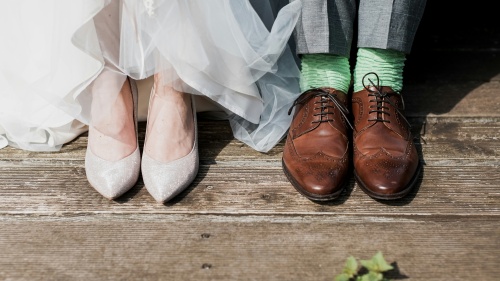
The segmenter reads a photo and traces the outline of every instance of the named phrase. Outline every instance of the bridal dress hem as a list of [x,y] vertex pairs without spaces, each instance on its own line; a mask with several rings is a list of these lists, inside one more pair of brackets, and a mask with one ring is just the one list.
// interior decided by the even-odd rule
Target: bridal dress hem
[[19,0],[0,2],[0,36],[9,40],[0,53],[0,147],[8,145],[28,150],[58,150],[61,146],[86,130],[90,120],[98,117],[107,108],[91,108],[93,94],[117,95],[125,78],[143,79],[161,71],[164,83],[182,92],[208,97],[224,109],[235,137],[258,151],[267,152],[284,137],[291,121],[287,110],[299,94],[299,68],[288,44],[301,10],[301,0],[296,0],[283,4],[278,0],[263,1],[255,0],[220,0],[216,1],[196,0],[185,1],[181,0],[71,0]]
[[[4,38],[0,55],[0,148],[8,145],[30,151],[57,151],[65,144],[87,130],[84,115],[85,110],[89,105],[79,97],[104,68],[104,61],[96,34],[93,19],[108,3],[108,1],[96,0],[46,0],[42,1],[28,0],[0,1],[0,37]],[[75,40],[83,43],[81,47],[74,45]]]

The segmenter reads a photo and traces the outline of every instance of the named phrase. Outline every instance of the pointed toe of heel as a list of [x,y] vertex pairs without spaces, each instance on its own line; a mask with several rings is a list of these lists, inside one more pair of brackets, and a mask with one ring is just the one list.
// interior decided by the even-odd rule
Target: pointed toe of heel
[[142,162],[142,175],[146,188],[151,195],[157,202],[162,203],[167,202],[186,189],[190,185],[197,175],[199,165],[198,152],[196,144],[192,151],[187,155],[170,163],[162,163],[153,159],[146,154],[143,155]]
[[85,161],[85,167],[87,178],[92,187],[103,196],[111,200],[118,198],[133,187],[138,180],[140,168],[140,163],[141,159],[138,147],[132,154],[118,161],[108,161],[100,158],[92,153],[90,149],[87,149]]

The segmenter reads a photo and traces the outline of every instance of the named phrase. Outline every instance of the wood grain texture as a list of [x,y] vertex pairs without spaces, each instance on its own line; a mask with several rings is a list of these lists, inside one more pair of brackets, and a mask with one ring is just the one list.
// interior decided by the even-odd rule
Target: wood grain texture
[[413,117],[432,116],[461,117],[498,117],[500,113],[499,109],[500,103],[500,81],[487,82],[479,81],[473,81],[457,82],[444,80],[440,82],[412,84],[405,87],[403,95],[406,102],[407,112],[407,116]]
[[65,218],[24,218],[0,217],[0,279],[7,280],[250,280],[332,280],[334,275],[340,272],[346,258],[350,255],[366,260],[378,250],[383,251],[388,262],[396,262],[400,272],[392,276],[407,277],[411,280],[496,280],[500,271],[498,264],[500,240],[499,220],[476,217],[460,219],[418,218],[339,216],[197,216],[185,215],[151,216],[88,216]]
[[[233,139],[226,122],[202,122],[200,133],[201,165],[199,175],[187,190],[171,202],[165,205],[155,203],[140,180],[132,190],[116,201],[108,201],[95,192],[86,180],[84,167],[85,135],[66,146],[59,153],[35,153],[12,149],[0,150],[0,183],[0,214],[29,214],[48,215],[92,213],[114,213],[121,214],[144,213],[239,214],[351,214],[368,215],[372,214],[429,215],[487,215],[498,216],[500,212],[500,178],[498,171],[500,164],[500,121],[496,118],[435,118],[426,119],[425,132],[417,146],[422,152],[422,160],[425,164],[418,188],[405,199],[394,202],[383,203],[371,199],[351,180],[348,188],[337,201],[323,204],[314,203],[297,194],[281,171],[281,157],[282,143],[267,154],[260,153]],[[414,124],[421,124],[422,119],[412,119]]]
[[[422,151],[421,155],[428,165],[433,165],[434,161],[445,159],[460,161],[452,164],[469,165],[479,164],[489,161],[494,164],[500,153],[500,116],[496,117],[479,117],[475,118],[445,117],[410,118],[415,136],[421,136],[417,141],[417,146]],[[200,156],[202,164],[212,164],[226,162],[249,162],[248,165],[268,165],[267,162],[279,161],[284,145],[283,140],[267,153],[260,153],[234,138],[228,123],[224,121],[214,121],[204,120],[200,122],[199,136]],[[58,152],[32,152],[8,147],[0,151],[0,168],[12,165],[30,165],[34,163],[42,163],[46,165],[74,165],[79,166],[84,159],[87,142],[87,136],[84,134],[64,147]],[[141,148],[145,132],[145,123],[140,123],[139,137]]]
[[478,215],[500,216],[500,177],[497,167],[479,167],[475,166],[453,167],[426,167],[419,187],[404,199],[385,203],[371,199],[351,180],[349,187],[338,200],[321,204],[311,202],[298,194],[284,176],[280,167],[250,167],[233,163],[232,165],[202,165],[198,176],[190,187],[173,200],[165,205],[155,203],[144,187],[141,181],[130,191],[116,201],[109,201],[98,194],[87,182],[83,167],[69,167],[64,169],[54,166],[22,166],[5,169],[0,178],[2,185],[0,189],[0,214],[14,214],[63,215],[87,213],[163,213],[216,214],[334,214],[383,215],[390,214],[409,215],[455,215],[459,216]]

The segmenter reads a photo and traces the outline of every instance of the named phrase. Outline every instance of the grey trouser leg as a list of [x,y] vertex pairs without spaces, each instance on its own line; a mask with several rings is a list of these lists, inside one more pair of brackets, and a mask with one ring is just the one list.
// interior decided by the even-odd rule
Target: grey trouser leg
[[388,49],[395,50],[406,53],[410,53],[415,35],[425,8],[426,0],[361,0],[358,13],[359,16],[358,21],[359,26],[357,47]]
[[295,36],[297,44],[297,54],[330,53],[349,57],[352,42],[353,30],[353,24],[356,13],[356,5],[355,0],[302,0],[303,4],[302,14],[297,25]]
[[[365,47],[397,50],[406,53],[410,52],[414,37],[425,7],[426,0],[360,0],[358,15],[359,30],[357,47]],[[349,57],[353,32],[353,23],[356,13],[356,0],[303,0],[303,6],[302,15],[297,26],[295,36],[297,44],[297,54],[328,53]]]

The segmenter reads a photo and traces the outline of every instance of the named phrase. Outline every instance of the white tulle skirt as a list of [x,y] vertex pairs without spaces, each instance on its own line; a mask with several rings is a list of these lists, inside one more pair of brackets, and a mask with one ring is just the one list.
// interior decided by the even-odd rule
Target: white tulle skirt
[[88,87],[105,70],[105,59],[101,48],[94,19],[109,3],[101,0],[46,0],[42,1],[32,0],[17,0],[15,1],[0,1],[0,37],[2,41],[0,48],[0,148],[9,145],[23,149],[35,151],[49,151],[58,150],[61,146],[87,130],[85,123],[89,123],[91,95]]
[[10,145],[30,150],[55,150],[87,129],[84,125],[108,109],[91,107],[92,99],[95,94],[117,95],[127,76],[137,79],[143,79],[161,71],[164,83],[184,92],[205,96],[219,105],[230,122],[235,137],[259,151],[266,152],[282,139],[292,119],[286,112],[299,93],[299,71],[293,55],[287,45],[300,12],[301,2],[297,0],[281,8],[277,3],[282,1],[219,0],[215,1],[197,0],[125,0],[121,1],[87,0],[19,0],[15,2],[0,2],[0,35],[12,44],[0,48],[0,146]]

